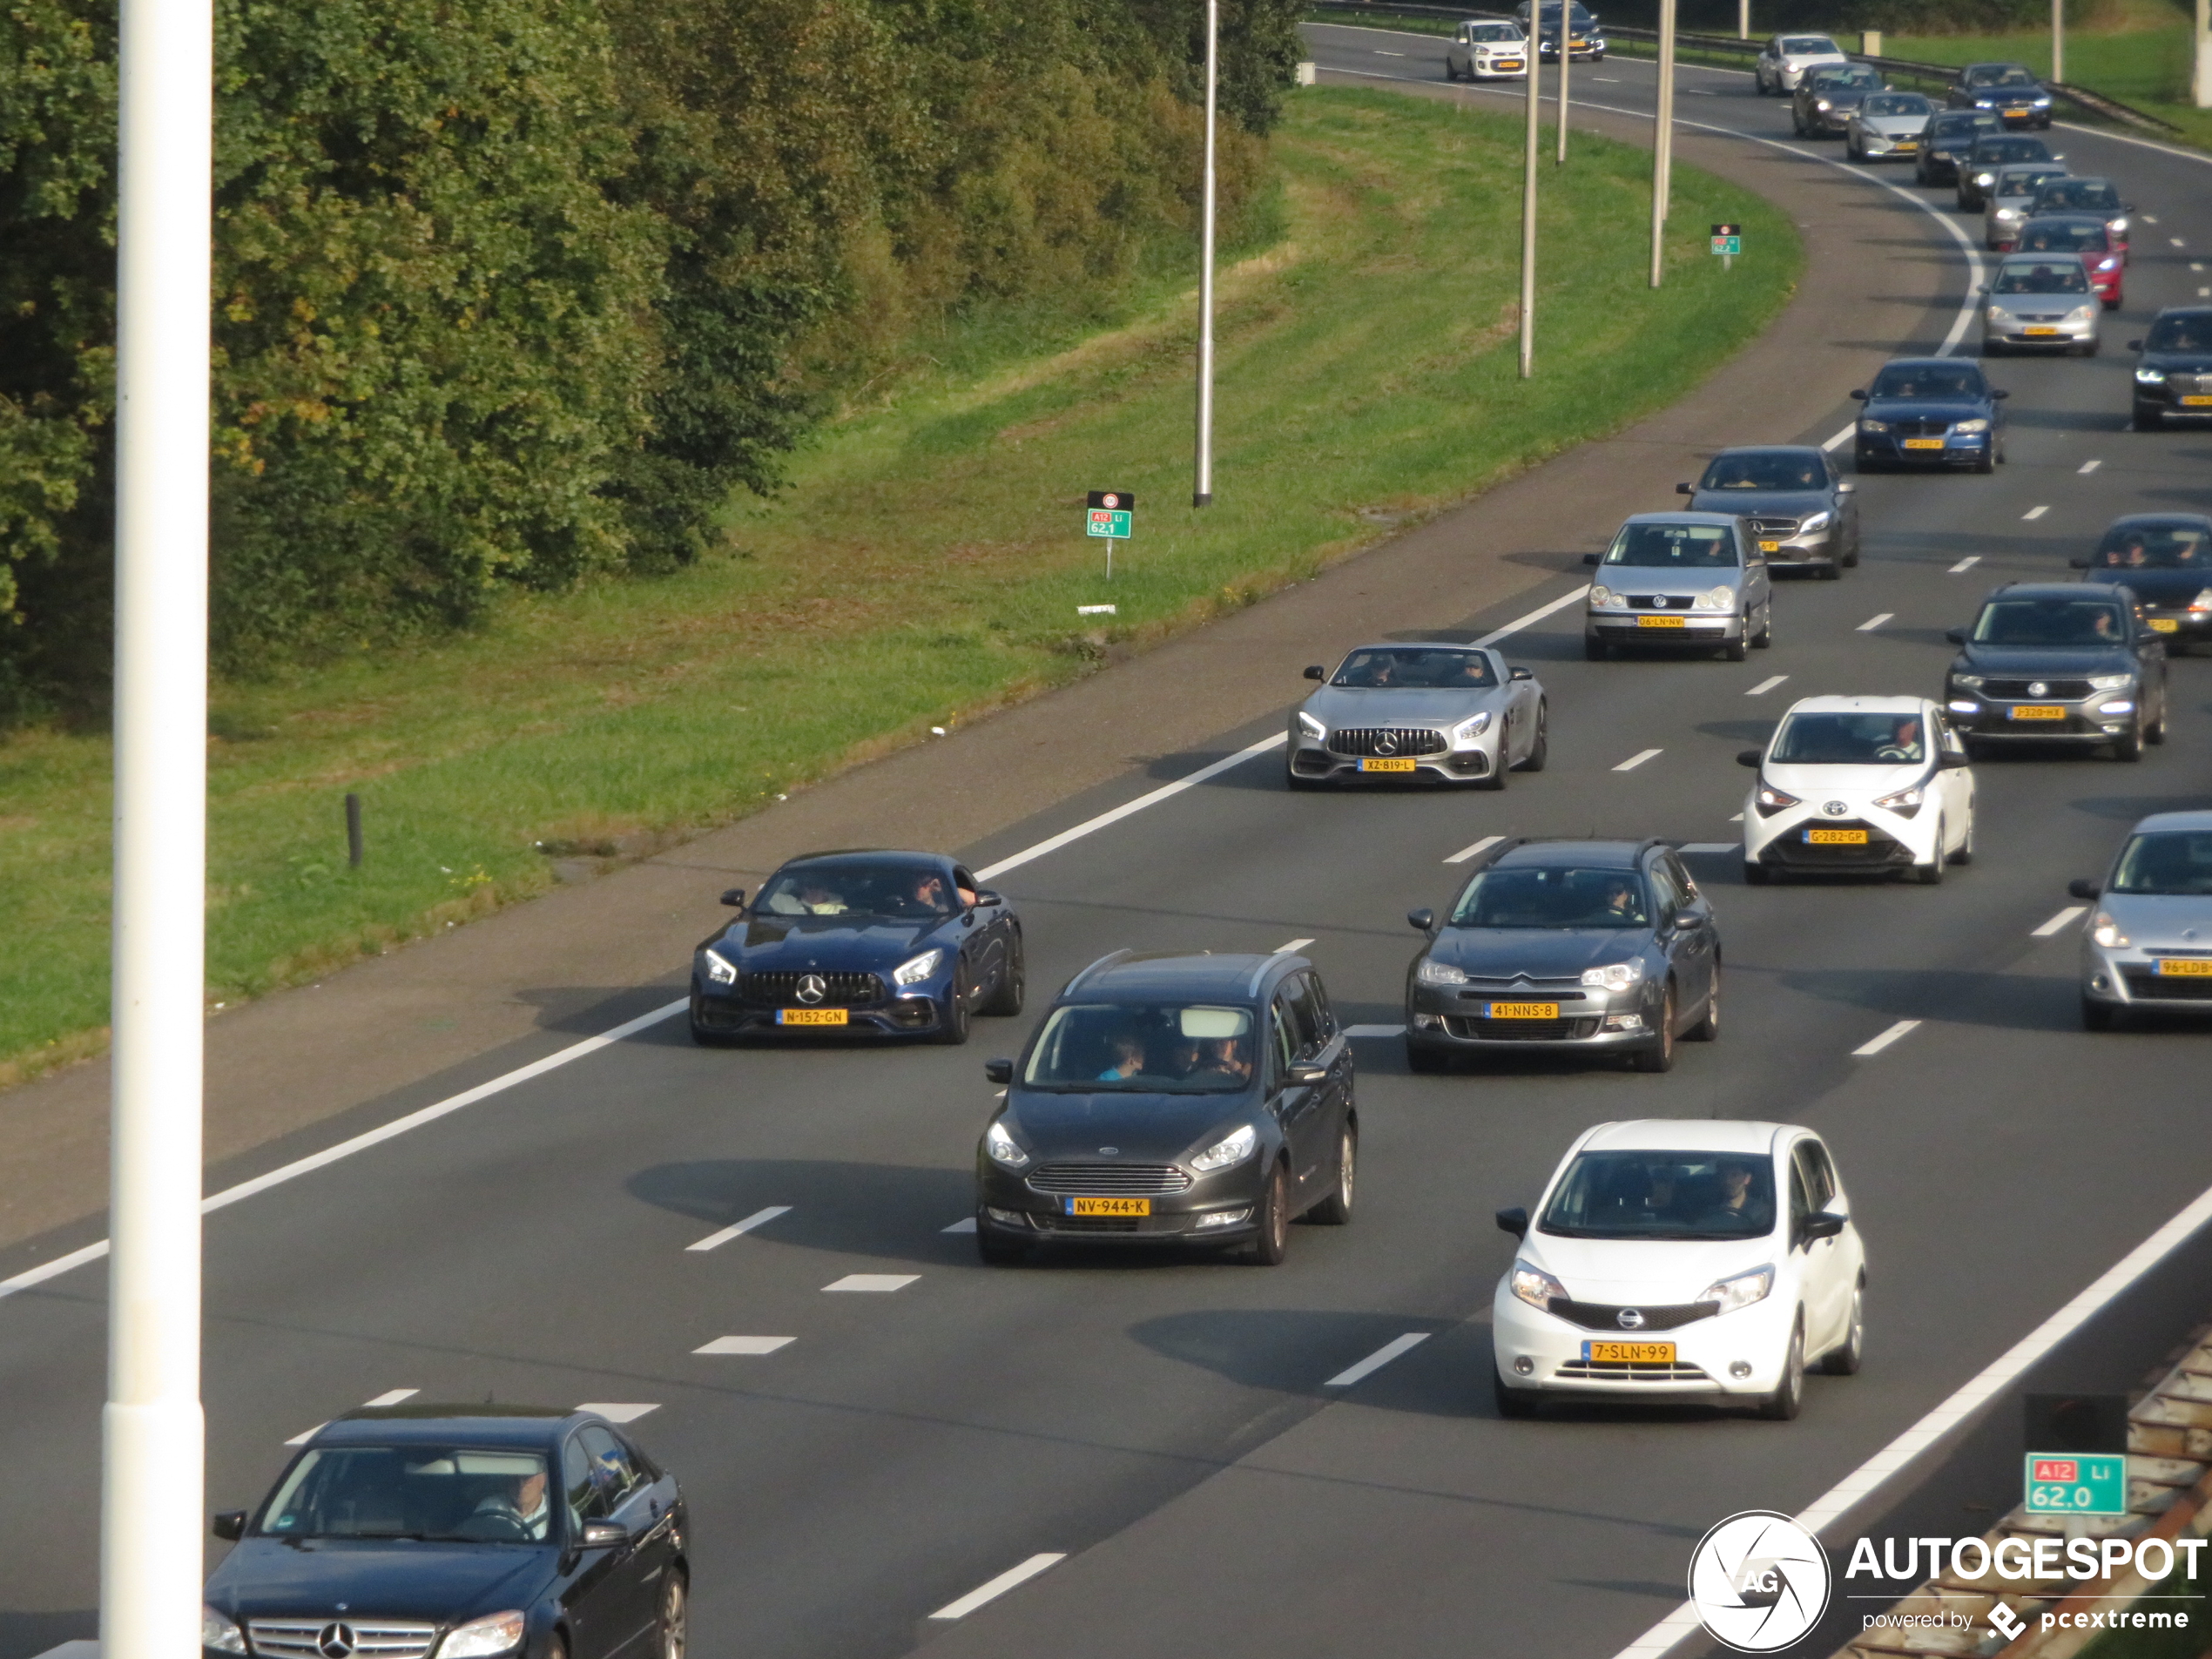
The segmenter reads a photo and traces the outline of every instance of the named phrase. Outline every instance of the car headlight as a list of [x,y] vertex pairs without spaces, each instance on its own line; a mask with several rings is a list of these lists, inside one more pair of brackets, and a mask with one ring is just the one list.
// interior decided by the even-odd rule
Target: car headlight
[[1596,987],[1616,992],[1628,989],[1644,980],[1646,971],[1643,961],[1638,959],[1584,970],[1581,982],[1587,987]]
[[1978,188],[1986,188],[1993,184],[1993,173],[1983,172],[1973,175],[1973,182]]
[[2093,919],[2090,931],[2093,941],[2101,947],[2112,948],[2125,948],[2130,945],[2131,940],[2120,930],[2114,919],[2107,913],[2099,911]]
[[2010,314],[2006,309],[2000,305],[1991,304],[1986,307],[1986,320],[1993,325],[2001,326],[2009,320]]
[[1972,701],[1952,699],[1946,704],[1947,711],[1956,714],[1973,714],[1979,711],[1979,705]]
[[1726,610],[1735,609],[1737,595],[1733,588],[1723,584],[1696,597],[1694,603],[1695,609],[1711,610]]
[[899,967],[892,975],[895,984],[901,986],[911,986],[923,982],[936,971],[943,959],[945,953],[941,948],[922,953]]
[[704,953],[707,977],[711,983],[725,986],[734,984],[738,977],[737,968],[717,952],[710,948]]
[[524,1634],[525,1615],[522,1610],[508,1610],[473,1620],[451,1630],[437,1648],[437,1659],[485,1659],[489,1656],[508,1653],[519,1645]]
[[1924,792],[1921,786],[1914,786],[1874,799],[1873,805],[1907,819],[1915,816],[1924,803]]
[[1251,1157],[1257,1148],[1258,1137],[1256,1129],[1246,1124],[1190,1160],[1190,1167],[1197,1171],[1206,1173],[1231,1166]]
[[1880,420],[1863,417],[1858,423],[1858,429],[1863,433],[1885,434],[1890,430],[1889,423]]
[[2084,305],[2076,307],[2067,314],[2067,322],[2076,324],[2086,323],[2094,320],[2096,314],[2096,307],[2090,305]]
[[1984,677],[1973,674],[1953,674],[1951,678],[1951,685],[1958,688],[1977,691],[1980,690],[1984,683]]
[[1030,1162],[1029,1157],[1015,1141],[1001,1120],[994,1119],[987,1130],[984,1139],[985,1152],[995,1161],[1009,1168],[1018,1169]]
[[1515,1297],[1530,1305],[1547,1312],[1554,1298],[1563,1300],[1569,1299],[1564,1286],[1554,1278],[1523,1260],[1516,1260],[1511,1271],[1510,1289]]
[[2110,691],[2130,687],[2134,682],[2134,677],[2131,672],[2091,677],[2087,682],[2094,691]]
[[2039,95],[2033,101],[2033,107],[2041,108],[2049,107],[2053,102],[2049,95]]
[[2020,211],[2015,208],[2000,206],[1995,209],[1993,217],[1999,220],[2018,220],[2021,216]]
[[1802,521],[1798,527],[1798,534],[1810,534],[1825,529],[1833,523],[1834,516],[1831,511],[1822,510]]
[[2114,234],[2123,234],[2129,229],[2129,220],[2125,215],[2108,219],[2107,226],[2108,232]]
[[2109,272],[2121,268],[2121,262],[2117,256],[2109,256],[2099,261],[2095,268],[2099,272]]
[[1492,718],[1491,711],[1485,711],[1477,713],[1452,728],[1450,733],[1450,739],[1454,747],[1464,747],[1473,744],[1489,727]]
[[2212,610],[2212,586],[2201,590],[2190,603],[2188,609],[2193,611]]
[[1597,608],[1611,607],[1625,604],[1624,597],[1615,593],[1608,588],[1601,584],[1594,584],[1589,592],[1588,602],[1591,606]]
[[1984,97],[1976,98],[1974,107],[1985,109],[1993,107],[1996,102],[1995,98]]
[[1774,813],[1801,804],[1800,799],[1761,782],[1755,793],[1755,805],[1762,816],[1770,816]]
[[2134,371],[2134,379],[2140,384],[2163,384],[2167,377],[2164,371],[2153,368],[2138,367]]
[[1765,1298],[1771,1291],[1776,1271],[1770,1264],[1716,1282],[1697,1297],[1696,1301],[1717,1303],[1717,1312],[1722,1314],[1751,1305]]
[[1816,101],[1816,106],[1818,111],[1823,112],[1829,111],[1832,106],[1829,100],[1822,99]]
[[1440,962],[1430,957],[1423,957],[1417,967],[1415,976],[1418,983],[1433,985],[1464,985],[1469,977],[1462,968],[1447,963]]
[[1328,730],[1325,724],[1304,711],[1298,711],[1298,717],[1299,726],[1305,733],[1318,740],[1325,740]]
[[247,1651],[242,1631],[236,1623],[212,1607],[202,1605],[202,1649],[243,1655]]

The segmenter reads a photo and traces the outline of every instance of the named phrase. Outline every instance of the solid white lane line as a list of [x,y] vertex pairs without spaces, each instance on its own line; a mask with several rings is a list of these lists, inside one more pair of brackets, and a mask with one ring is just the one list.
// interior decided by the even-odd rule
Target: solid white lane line
[[1423,1331],[1402,1334],[1359,1362],[1326,1380],[1322,1386],[1330,1388],[1346,1388],[1352,1386],[1426,1340],[1431,1333]]
[[878,1274],[851,1274],[821,1288],[826,1292],[886,1293],[896,1291],[918,1280],[920,1275]]
[[[456,1095],[403,1116],[377,1128],[202,1199],[199,1211],[206,1215],[335,1163],[604,1049],[686,1010],[689,999],[680,999]],[[107,1256],[110,1242],[103,1239],[0,1282],[0,1300]]]
[[1871,1040],[1851,1052],[1854,1057],[1867,1057],[1878,1055],[1917,1028],[1923,1022],[1916,1018],[1898,1021]]
[[1589,78],[1594,81],[1605,84],[1624,84],[1621,78],[1598,77],[1593,76]]
[[1064,1552],[1036,1554],[929,1615],[933,1621],[956,1621],[1065,1559]]
[[2077,469],[2080,475],[2087,475],[2095,472],[2101,465],[2101,459],[2093,458],[2087,461]]
[[1949,568],[1948,573],[1958,574],[1966,572],[1982,561],[1980,556],[1967,556]]
[[1345,1034],[1348,1038],[1386,1038],[1401,1036],[1406,1028],[1402,1023],[1392,1024],[1352,1024],[1345,1028]]
[[786,1336],[760,1336],[732,1335],[716,1339],[693,1350],[695,1355],[766,1355],[791,1344],[796,1339]]
[[1734,853],[1741,849],[1737,842],[1717,843],[1710,842],[1683,843],[1677,850],[1683,854],[1702,855]]
[[370,1409],[388,1408],[400,1404],[421,1393],[419,1388],[409,1387],[388,1391],[363,1402],[364,1408]]
[[326,1422],[318,1424],[285,1440],[284,1444],[289,1447],[296,1447],[304,1445],[323,1427],[328,1426]]
[[724,1244],[790,1211],[791,1206],[778,1205],[765,1208],[736,1223],[686,1246],[687,1251],[705,1251],[713,1250]]
[[1823,442],[1821,446],[1824,451],[1831,453],[1852,439],[1856,429],[1855,422],[1842,429]]
[[1784,683],[1790,677],[1786,674],[1778,674],[1770,677],[1747,691],[1745,696],[1761,696]]
[[658,1403],[618,1402],[586,1402],[575,1406],[575,1411],[595,1413],[618,1425],[634,1421],[660,1408]]
[[2061,932],[2087,912],[2087,906],[2071,906],[2061,910],[2048,920],[2032,930],[2032,937],[2048,938]]
[[2024,521],[2033,521],[2039,519],[2048,512],[2048,504],[2040,504],[2032,508],[2021,516]]
[[1589,590],[1586,584],[1515,619],[1474,642],[1477,647],[1487,647],[1542,620],[1569,605],[1582,601]]
[[1663,752],[1663,749],[1651,748],[1637,753],[1615,766],[1612,770],[1617,772],[1628,772],[1639,766]]
[[1458,852],[1447,857],[1443,861],[1448,864],[1457,864],[1467,861],[1502,840],[1504,837],[1494,834],[1482,838]]
[[1879,613],[1858,626],[1856,631],[1871,631],[1878,629],[1893,618],[1894,613]]
[[971,1215],[964,1217],[948,1226],[941,1229],[941,1233],[951,1235],[963,1234],[973,1235],[977,1230],[976,1217]]
[[1271,954],[1285,954],[1298,953],[1316,941],[1310,936],[1292,939],[1277,948]]

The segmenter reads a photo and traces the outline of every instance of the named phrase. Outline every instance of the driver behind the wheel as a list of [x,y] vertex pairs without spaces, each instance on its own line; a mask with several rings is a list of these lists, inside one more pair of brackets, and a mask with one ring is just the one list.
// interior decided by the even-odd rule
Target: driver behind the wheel
[[471,1516],[493,1517],[509,1522],[530,1540],[543,1540],[546,1535],[550,1513],[547,1499],[548,1481],[546,1474],[542,1470],[514,1479],[507,1489],[488,1493],[475,1506]]
[[1901,763],[1916,763],[1922,759],[1920,722],[1917,716],[1900,718],[1888,739],[1878,749],[1878,759]]

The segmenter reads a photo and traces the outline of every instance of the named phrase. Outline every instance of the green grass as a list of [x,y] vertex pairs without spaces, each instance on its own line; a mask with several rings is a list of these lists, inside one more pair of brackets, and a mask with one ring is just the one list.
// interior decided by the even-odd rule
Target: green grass
[[[1796,281],[1801,252],[1789,219],[1746,192],[1683,167],[1666,287],[1646,287],[1647,156],[1586,137],[1563,177],[1548,168],[1536,379],[1516,375],[1517,121],[1386,93],[1319,88],[1296,96],[1275,143],[1280,239],[1225,273],[1221,286],[1216,505],[1188,507],[1194,299],[1183,286],[1131,295],[1113,328],[1015,355],[1002,319],[948,337],[926,374],[876,391],[800,457],[784,496],[733,507],[722,554],[677,577],[516,603],[479,636],[215,692],[211,745],[210,998],[228,1001],[294,981],[544,887],[554,877],[537,844],[626,855],[735,817],[856,759],[1089,671],[1109,644],[1150,639],[1244,603],[1552,453],[1673,401],[1770,320]],[[105,1011],[109,745],[99,735],[29,730],[0,740],[0,897],[13,921],[0,970],[0,1056],[18,1075],[98,1046]],[[1109,588],[1079,526],[1085,489],[1130,488],[1143,505]],[[1710,221],[1742,220],[1757,255],[1723,274],[1702,235]],[[349,789],[364,798],[368,860],[346,865],[341,801]],[[1118,617],[1078,619],[1076,605],[1109,600]]]
[[[2188,100],[2192,61],[2191,32],[2185,22],[2165,23],[2155,12],[2143,20],[2156,25],[2110,30],[2070,30],[2066,41],[2066,82],[2104,94],[2175,125],[2190,143],[2212,146],[2212,111],[2196,110]],[[1946,64],[1994,60],[2020,62],[2042,76],[2051,68],[2050,36],[2047,30],[2006,35],[1886,36],[1884,48],[1888,55]],[[2078,111],[2061,118],[2080,119]]]

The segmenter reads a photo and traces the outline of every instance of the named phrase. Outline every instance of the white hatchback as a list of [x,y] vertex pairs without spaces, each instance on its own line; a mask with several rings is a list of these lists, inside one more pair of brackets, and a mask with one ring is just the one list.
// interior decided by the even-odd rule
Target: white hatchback
[[1845,1375],[1859,1369],[1864,1343],[1865,1253],[1827,1150],[1813,1132],[1796,1126],[1728,1120],[1665,1119],[1602,1124],[1585,1132],[1568,1150],[1534,1211],[1501,1210],[1497,1224],[1521,1243],[1494,1298],[1494,1391],[1501,1416],[1525,1416],[1547,1396],[1751,1405],[1763,1416],[1789,1420],[1799,1413],[1808,1366]]
[[1740,752],[1739,763],[1760,773],[1742,810],[1746,882],[1762,886],[1779,873],[1910,873],[1925,885],[1941,881],[1946,866],[1970,863],[1974,846],[1975,781],[1964,746],[1938,704],[1918,697],[1829,697],[1803,698],[1789,710],[1767,748]]
[[1512,22],[1475,20],[1462,23],[1446,56],[1447,78],[1471,80],[1526,78],[1528,71],[1527,42],[1520,28]]

